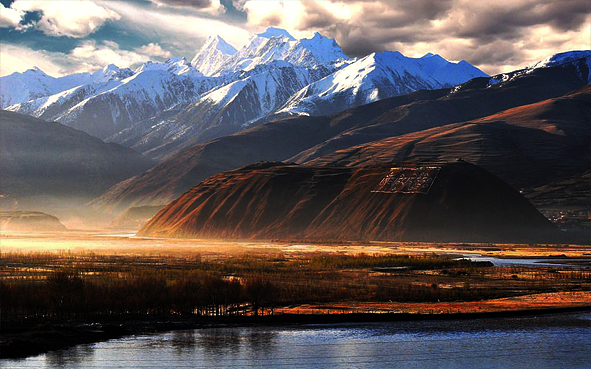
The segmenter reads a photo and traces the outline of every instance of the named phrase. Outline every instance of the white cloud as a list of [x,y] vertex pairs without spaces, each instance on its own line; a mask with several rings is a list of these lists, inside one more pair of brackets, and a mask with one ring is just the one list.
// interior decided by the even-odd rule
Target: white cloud
[[0,27],[18,27],[19,23],[25,13],[19,10],[10,8],[6,8],[3,4],[0,3]]
[[51,75],[60,75],[61,66],[48,52],[33,50],[29,48],[16,45],[4,44],[0,44],[0,76],[4,76],[16,72],[22,72],[35,66],[37,66]]
[[92,33],[102,26],[107,20],[117,20],[121,18],[116,11],[102,7],[89,0],[54,0],[50,1],[42,0],[17,0],[11,6],[12,10],[22,13],[30,11],[37,11],[42,13],[41,19],[35,22],[34,26],[46,34],[52,36],[65,36],[79,38],[84,37]]
[[153,35],[158,38],[161,43],[175,44],[186,50],[197,51],[201,42],[210,35],[219,35],[234,46],[239,47],[248,40],[249,32],[241,27],[227,23],[221,20],[205,17],[197,10],[187,8],[181,15],[178,11],[171,11],[171,7],[161,7],[154,9],[140,7],[134,4],[120,1],[102,1],[97,2],[102,6],[115,10],[121,15],[121,22],[147,35]]
[[110,41],[106,41],[100,44],[93,41],[86,41],[80,46],[73,49],[68,56],[83,63],[88,71],[97,69],[112,63],[120,67],[134,67],[149,60],[161,60],[170,57],[170,53],[162,49],[160,45],[152,43],[143,46],[132,51],[120,49],[117,43]]
[[163,60],[170,57],[170,53],[162,49],[159,44],[151,43],[133,50],[122,50],[116,42],[108,41],[98,44],[93,41],[85,41],[69,53],[53,52],[34,50],[24,46],[9,44],[0,44],[0,77],[16,71],[21,72],[36,66],[51,75],[56,76],[79,72],[91,72],[113,63],[120,67],[136,67],[149,60]]
[[210,15],[217,16],[225,13],[225,7],[221,5],[220,0],[149,0],[159,6],[168,7],[176,7],[193,8]]
[[162,47],[158,44],[153,43],[149,43],[149,44],[141,46],[140,48],[135,48],[137,49],[133,50],[140,54],[145,55],[149,55],[158,58],[158,57],[165,58],[169,58],[172,56],[170,52],[162,49]]

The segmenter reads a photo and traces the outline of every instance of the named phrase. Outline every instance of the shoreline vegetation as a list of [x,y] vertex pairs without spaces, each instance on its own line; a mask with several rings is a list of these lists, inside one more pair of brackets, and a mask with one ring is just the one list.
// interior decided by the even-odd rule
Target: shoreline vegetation
[[190,319],[175,318],[163,319],[133,319],[93,322],[94,323],[82,322],[46,323],[26,328],[15,328],[4,330],[0,339],[0,359],[23,359],[51,351],[60,350],[83,344],[90,344],[133,335],[153,334],[178,330],[259,326],[292,326],[312,324],[317,325],[326,325],[360,323],[371,323],[405,321],[486,319],[535,316],[553,314],[591,311],[591,304],[587,303],[578,306],[534,308],[519,310],[506,310],[490,312],[444,312],[431,314],[419,313],[375,313],[369,312],[295,314],[291,313],[276,315],[250,316],[198,317]]
[[489,262],[478,262],[430,252],[407,254],[352,254],[317,252],[282,253],[275,250],[269,254],[188,252],[176,253],[126,253],[85,251],[50,252],[3,252],[0,256],[0,358],[20,358],[62,348],[140,333],[230,325],[331,323],[435,319],[465,319],[537,314],[591,309],[591,272],[590,268],[516,267],[498,267]]

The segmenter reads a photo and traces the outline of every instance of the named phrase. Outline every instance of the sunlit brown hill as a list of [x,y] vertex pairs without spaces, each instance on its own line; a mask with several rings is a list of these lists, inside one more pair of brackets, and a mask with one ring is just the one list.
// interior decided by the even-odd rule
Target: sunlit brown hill
[[521,106],[479,119],[447,125],[422,131],[384,139],[338,151],[313,160],[308,164],[318,166],[360,166],[378,162],[405,161],[450,161],[457,157],[485,168],[517,188],[547,183],[579,174],[591,169],[591,84],[561,97]]
[[[335,115],[319,117],[295,117],[261,125],[249,130],[194,146],[165,160],[148,171],[112,187],[93,202],[98,208],[121,211],[131,206],[159,204],[171,201],[199,182],[214,174],[259,161],[296,160],[303,163],[337,151],[358,145],[451,124],[483,118],[512,108],[562,96],[587,84],[589,73],[586,59],[580,59],[558,66],[516,72],[501,76],[503,82],[494,84],[490,78],[478,78],[452,90],[421,91],[413,94],[388,99],[351,109]],[[520,173],[522,161],[516,161],[516,172]],[[481,136],[485,138],[498,139],[490,136]],[[520,133],[530,132],[524,129]]]
[[114,184],[146,170],[152,166],[152,162],[136,152],[115,144],[109,144],[87,134],[55,122],[48,122],[20,114],[1,110],[0,115],[0,193],[18,201],[21,205],[24,198],[52,197],[70,201],[88,201]]
[[[337,240],[363,240],[495,242],[546,242],[559,237],[557,229],[514,189],[483,169],[465,162],[455,162],[416,170],[395,164],[356,168],[313,167],[274,163],[262,163],[219,174],[202,182],[163,209],[143,227],[139,234],[146,236],[205,238],[231,238]],[[432,179],[400,186],[398,180],[384,186],[384,179],[391,173],[398,175],[404,171],[407,177],[422,173]],[[416,193],[422,189],[428,193]]]

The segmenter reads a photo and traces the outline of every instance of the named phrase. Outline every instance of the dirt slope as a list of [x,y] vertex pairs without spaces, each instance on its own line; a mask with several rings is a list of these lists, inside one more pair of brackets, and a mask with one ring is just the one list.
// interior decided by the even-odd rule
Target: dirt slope
[[448,164],[416,167],[397,164],[354,168],[308,167],[278,163],[263,163],[216,175],[202,182],[163,209],[141,229],[139,235],[154,236],[206,238],[257,238],[261,239],[294,238],[321,240],[368,240],[492,242],[538,242],[558,239],[558,231],[524,198],[509,186],[483,169],[465,162],[455,162]]

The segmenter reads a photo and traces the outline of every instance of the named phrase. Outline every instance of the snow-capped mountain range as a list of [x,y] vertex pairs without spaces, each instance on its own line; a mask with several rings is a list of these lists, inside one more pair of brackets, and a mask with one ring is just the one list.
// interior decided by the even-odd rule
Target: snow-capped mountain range
[[[582,77],[587,76],[587,82],[591,84],[591,74],[587,73],[591,70],[591,50],[576,50],[572,51],[559,53],[552,55],[541,61],[531,64],[523,69],[507,73],[503,73],[493,76],[489,82],[490,86],[505,83],[523,75],[529,74],[540,68],[547,68],[557,66],[568,66],[574,63],[577,67],[577,74]],[[584,60],[583,66],[574,62],[578,60]]]
[[247,44],[238,50],[218,36],[210,37],[190,62],[183,58],[172,58],[163,63],[149,62],[132,71],[111,65],[93,73],[80,73],[57,78],[49,76],[37,68],[0,78],[0,102],[2,108],[48,120],[54,120],[106,140],[123,144],[159,159],[186,145],[228,135],[261,122],[287,115],[319,115],[341,111],[351,107],[418,90],[452,87],[476,77],[487,75],[467,62],[449,62],[438,55],[428,54],[420,58],[406,57],[398,52],[374,53],[359,59],[348,58],[336,42],[317,33],[312,38],[297,40],[284,30],[270,27],[265,32],[252,36]]
[[357,106],[394,96],[406,94],[420,89],[436,89],[454,86],[476,77],[482,77],[486,75],[465,61],[457,63],[450,63],[438,55],[428,54],[420,58],[408,58],[398,52],[383,52],[368,55],[314,83],[301,90],[286,103],[277,113],[314,115],[335,113],[342,110],[338,106]]
[[37,67],[28,70],[22,73],[16,73],[0,78],[0,107],[4,108],[14,104],[52,95],[69,89],[78,86],[106,82],[131,76],[133,73],[129,68],[121,69],[111,63],[100,70],[93,73],[78,73],[56,78],[48,75]]

